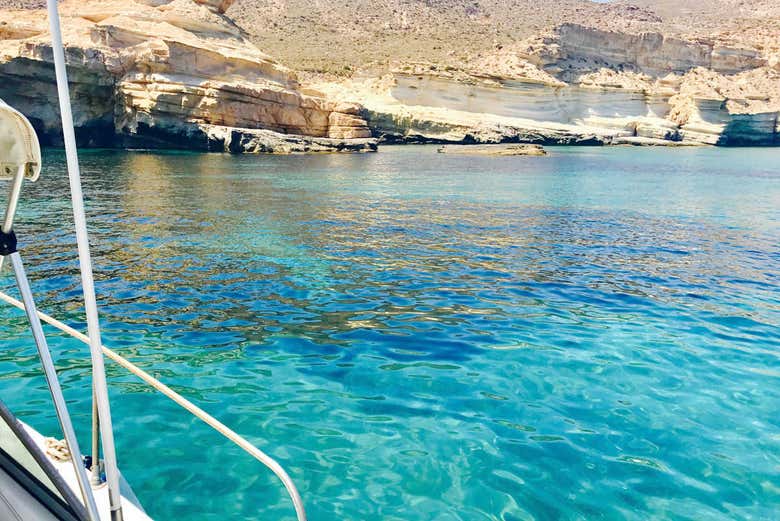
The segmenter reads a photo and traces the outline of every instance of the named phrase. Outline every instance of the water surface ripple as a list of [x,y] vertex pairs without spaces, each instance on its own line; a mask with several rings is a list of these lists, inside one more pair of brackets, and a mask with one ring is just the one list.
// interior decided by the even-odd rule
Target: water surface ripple
[[[433,148],[407,147],[372,155],[266,157],[90,151],[81,156],[106,342],[281,460],[299,485],[312,520],[373,519],[395,520],[778,519],[780,500],[780,153],[776,150],[555,149],[545,158],[487,158],[438,155]],[[267,470],[119,368],[109,366],[120,465],[150,514],[159,520],[293,519],[289,498]],[[40,307],[83,327],[63,155],[49,150],[42,181],[26,188],[17,229]],[[57,426],[22,314],[5,309],[0,316],[5,354],[0,359],[0,397],[37,428],[53,433]],[[88,445],[89,405],[88,357],[84,345],[48,331],[84,447]],[[7,269],[0,280],[3,290],[13,286]]]

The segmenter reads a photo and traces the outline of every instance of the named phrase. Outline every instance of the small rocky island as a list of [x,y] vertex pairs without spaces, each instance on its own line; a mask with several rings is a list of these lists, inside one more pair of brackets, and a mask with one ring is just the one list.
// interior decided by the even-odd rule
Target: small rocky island
[[541,145],[527,144],[495,144],[491,145],[446,145],[436,150],[440,153],[453,154],[492,156],[543,156],[548,155]]

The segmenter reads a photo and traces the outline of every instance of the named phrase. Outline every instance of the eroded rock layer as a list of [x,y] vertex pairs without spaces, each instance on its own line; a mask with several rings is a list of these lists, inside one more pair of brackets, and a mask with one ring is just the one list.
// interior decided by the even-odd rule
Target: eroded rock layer
[[694,41],[671,37],[655,32],[633,34],[587,27],[579,24],[568,23],[557,26],[551,37],[542,37],[538,53],[531,52],[528,56],[544,67],[556,68],[559,72],[563,66],[574,69],[608,67],[620,67],[634,70],[655,76],[661,76],[671,73],[684,73],[696,67],[703,67],[722,74],[734,74],[767,65],[767,61],[758,50],[724,45],[701,39]]
[[[669,37],[657,32],[628,33],[565,23],[542,35],[530,39],[515,47],[502,50],[472,65],[471,72],[477,76],[498,72],[497,76],[513,72],[516,80],[545,84],[549,96],[562,97],[569,95],[580,99],[592,115],[567,122],[638,131],[635,135],[695,143],[726,145],[780,145],[778,118],[780,114],[780,63],[773,47],[758,48],[716,39]],[[618,103],[593,104],[587,98],[620,100],[620,93],[629,94],[646,105],[646,113],[636,113],[637,103],[632,106],[634,113]],[[517,63],[512,71],[503,70],[500,64]],[[670,133],[665,129],[670,123],[676,130]],[[597,97],[589,92],[602,92]],[[664,109],[659,111],[659,100]]]
[[[365,120],[360,117],[360,105],[301,94],[295,74],[251,45],[222,13],[231,3],[227,0],[163,0],[131,1],[110,0],[98,2],[68,2],[61,7],[63,33],[77,136],[81,145],[158,147],[210,150],[240,151],[370,150],[376,148]],[[28,115],[46,144],[61,142],[57,97],[45,10],[19,12],[7,11],[0,13],[0,97]],[[233,135],[253,136],[245,139],[230,139]]]
[[461,68],[440,69],[429,63],[399,63],[394,68],[393,73],[380,78],[356,78],[338,81],[310,81],[308,87],[334,98],[357,101],[365,108],[363,115],[377,136],[392,142],[477,143],[518,142],[557,144],[704,144],[734,146],[753,145],[780,146],[780,64],[772,48],[750,48],[702,38],[686,39],[653,32],[628,33],[567,23],[518,44],[473,59]]

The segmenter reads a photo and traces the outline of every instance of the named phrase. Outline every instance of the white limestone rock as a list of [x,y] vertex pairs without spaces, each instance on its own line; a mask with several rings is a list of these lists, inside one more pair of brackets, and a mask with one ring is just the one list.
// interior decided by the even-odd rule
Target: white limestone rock
[[[125,144],[205,149],[209,139],[191,139],[206,134],[203,129],[214,125],[245,130],[263,129],[282,134],[295,134],[295,139],[318,138],[321,148],[334,139],[334,149],[346,148],[337,144],[343,140],[371,138],[371,133],[357,106],[301,93],[294,73],[254,47],[222,13],[231,2],[206,0],[139,1],[109,0],[80,2],[70,1],[61,6],[63,32],[77,134],[81,144],[100,146],[121,146]],[[0,11],[0,29],[5,37],[0,43],[0,96],[29,116],[45,143],[59,143],[58,104],[45,10],[18,12]]]

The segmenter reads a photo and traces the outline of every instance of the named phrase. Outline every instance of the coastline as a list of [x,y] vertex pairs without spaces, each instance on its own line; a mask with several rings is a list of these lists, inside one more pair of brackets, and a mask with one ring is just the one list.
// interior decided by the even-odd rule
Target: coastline
[[[635,32],[595,28],[566,22],[516,43],[462,58],[458,67],[422,61],[372,65],[340,74],[294,71],[263,52],[225,13],[233,2],[178,1],[157,5],[109,0],[102,2],[64,2],[62,9],[78,145],[89,147],[178,149],[238,153],[275,153],[372,152],[384,144],[492,144],[680,146],[780,146],[780,50],[773,47],[750,48],[740,42],[671,37],[639,27]],[[0,10],[3,38],[0,42],[0,97],[23,112],[30,119],[45,146],[61,144],[56,98],[44,12],[36,9],[21,11]]]

